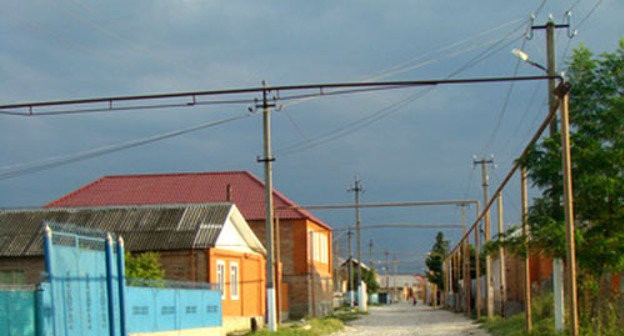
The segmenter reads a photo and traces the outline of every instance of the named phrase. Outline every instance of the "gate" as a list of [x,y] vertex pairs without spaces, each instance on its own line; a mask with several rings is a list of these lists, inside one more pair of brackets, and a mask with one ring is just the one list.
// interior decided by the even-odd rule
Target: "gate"
[[82,335],[87,336],[116,335],[120,325],[120,299],[120,286],[117,263],[118,256],[113,246],[111,234],[107,232],[91,230],[74,226],[49,223],[46,229],[44,242],[46,271],[48,282],[42,284],[43,294],[42,301],[43,326],[43,335],[58,336]]

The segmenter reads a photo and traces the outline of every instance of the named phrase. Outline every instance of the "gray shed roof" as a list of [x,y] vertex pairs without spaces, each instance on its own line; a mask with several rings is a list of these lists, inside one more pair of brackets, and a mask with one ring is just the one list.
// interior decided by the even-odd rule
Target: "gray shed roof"
[[233,206],[231,203],[212,203],[208,204],[143,206],[136,207],[100,207],[6,210],[0,211],[0,256],[42,256],[43,221],[72,224],[83,227],[111,231],[124,238],[126,249],[130,251],[158,251],[213,247]]

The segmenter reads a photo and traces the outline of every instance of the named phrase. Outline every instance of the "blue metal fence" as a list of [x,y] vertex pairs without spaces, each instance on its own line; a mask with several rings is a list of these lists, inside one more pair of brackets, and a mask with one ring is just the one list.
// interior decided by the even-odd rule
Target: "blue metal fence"
[[220,292],[213,290],[175,289],[140,287],[127,287],[126,295],[128,311],[127,322],[129,332],[147,332],[201,328],[221,325],[221,305]]
[[0,290],[0,335],[7,336],[35,336],[36,334],[36,290],[19,290],[9,289],[7,290]]
[[115,246],[107,232],[88,232],[72,226],[65,227],[54,224],[55,231],[46,230],[44,244],[47,281],[40,284],[38,290],[0,290],[0,336],[59,336],[82,335],[88,336],[105,335],[115,336],[133,333],[217,327],[222,325],[220,292],[211,286],[176,283],[176,288],[167,288],[168,281],[159,281],[157,287],[143,286],[157,283],[130,281],[130,286],[125,286],[123,255],[123,245],[121,241]]

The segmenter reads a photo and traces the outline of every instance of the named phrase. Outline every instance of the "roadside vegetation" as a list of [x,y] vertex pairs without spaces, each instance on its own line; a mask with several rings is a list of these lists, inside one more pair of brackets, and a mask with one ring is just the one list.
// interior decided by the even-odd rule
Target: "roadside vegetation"
[[327,335],[341,330],[345,327],[345,323],[355,320],[369,313],[356,310],[352,311],[349,309],[339,309],[332,315],[327,317],[308,320],[304,320],[292,323],[279,328],[277,332],[271,332],[265,329],[260,330],[256,332],[250,332],[244,335],[246,336],[318,336]]
[[[611,274],[622,274],[624,270],[624,186],[624,39],[620,39],[616,52],[595,55],[582,45],[575,51],[569,63],[568,74],[571,83],[570,102],[571,154],[572,159],[576,249],[578,273],[578,300],[580,336],[621,336],[624,332],[624,301],[616,286],[611,287]],[[530,235],[517,235],[517,228],[512,228],[485,247],[488,253],[495,253],[500,245],[505,246],[507,250],[518,255],[526,255],[524,241],[528,238],[530,253],[566,260],[565,223],[562,201],[563,195],[561,171],[561,135],[557,132],[551,136],[543,138],[522,161],[522,165],[527,168],[531,182],[542,193],[534,199],[529,210]],[[555,336],[551,293],[534,295],[534,335]],[[509,336],[524,335],[524,318],[522,314],[503,320],[484,321],[484,327],[496,336],[501,335]]]

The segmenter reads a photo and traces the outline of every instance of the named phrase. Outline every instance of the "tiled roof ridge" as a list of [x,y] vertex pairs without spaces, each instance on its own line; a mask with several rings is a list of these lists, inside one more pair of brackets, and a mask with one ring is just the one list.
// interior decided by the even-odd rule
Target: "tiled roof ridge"
[[[309,212],[301,209],[291,209],[299,214],[304,217],[312,220],[318,224],[330,228],[328,225]],[[296,207],[299,205],[288,198],[280,192],[273,187],[273,193],[288,205]],[[263,187],[265,186],[265,183],[249,171],[243,171],[257,183]]]
[[107,176],[103,176],[98,179],[82,187],[71,192],[60,198],[48,203],[44,205],[44,208],[52,207],[56,204],[60,203],[79,193],[91,188],[95,185],[102,182],[105,179],[109,177]]
[[98,179],[80,188],[73,191],[58,199],[52,201],[44,205],[45,208],[51,207],[55,207],[55,205],[61,203],[77,194],[87,190],[107,179],[146,177],[171,176],[177,176],[200,175],[217,175],[221,174],[224,175],[247,174],[254,176],[249,171],[245,170],[234,170],[232,171],[199,172],[187,172],[165,173],[153,173],[131,174],[107,175],[102,176]]
[[186,203],[168,203],[146,204],[111,205],[80,206],[43,207],[12,208],[6,208],[0,209],[0,213],[36,212],[55,211],[72,211],[97,210],[112,210],[135,209],[141,210],[142,209],[171,209],[178,208],[201,207],[221,206],[226,205],[231,207],[235,203],[223,201],[224,202],[208,202]]
[[125,178],[146,177],[169,176],[177,176],[200,175],[226,175],[245,174],[249,174],[253,176],[248,170],[233,170],[229,171],[221,171],[199,172],[186,172],[164,173],[150,173],[130,174],[108,175],[103,176],[102,178]]

